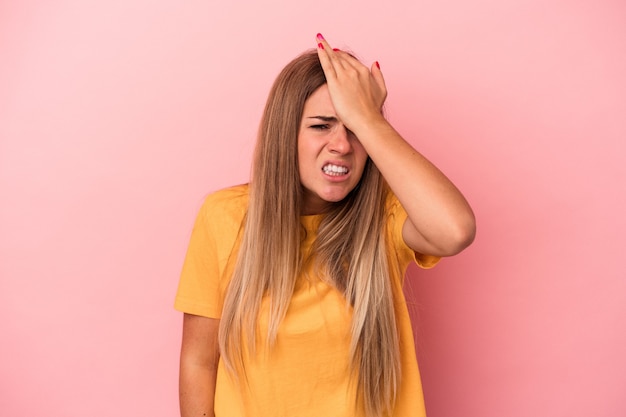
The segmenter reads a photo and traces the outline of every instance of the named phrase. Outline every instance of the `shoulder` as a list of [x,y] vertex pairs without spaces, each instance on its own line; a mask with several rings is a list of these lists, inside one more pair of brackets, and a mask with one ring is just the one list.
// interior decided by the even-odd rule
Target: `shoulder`
[[213,235],[222,237],[237,234],[245,218],[248,206],[249,197],[247,184],[243,184],[223,189],[210,193],[205,199],[199,212],[196,225],[202,227],[209,233]]
[[225,205],[236,206],[240,205],[247,206],[249,195],[249,184],[242,184],[225,188],[211,193],[206,197],[205,204],[218,205]]
[[404,225],[408,217],[408,215],[398,199],[390,189],[385,200],[385,209],[387,225],[387,238],[388,244],[393,245],[393,249],[397,255],[405,261],[415,261],[420,268],[428,269],[434,267],[439,261],[441,257],[426,254],[422,254],[414,251],[404,242],[403,231]]
[[387,225],[388,232],[396,235],[397,239],[398,232],[401,237],[402,226],[407,217],[407,215],[405,211],[397,198],[391,190],[388,190],[385,201],[385,217]]
[[386,193],[385,206],[385,213],[388,218],[393,218],[399,216],[406,217],[406,213],[405,213],[404,209],[396,196],[389,188]]
[[205,216],[212,217],[230,217],[239,215],[243,216],[247,210],[249,198],[249,189],[248,184],[243,184],[222,189],[211,193],[206,197],[201,209],[201,211]]

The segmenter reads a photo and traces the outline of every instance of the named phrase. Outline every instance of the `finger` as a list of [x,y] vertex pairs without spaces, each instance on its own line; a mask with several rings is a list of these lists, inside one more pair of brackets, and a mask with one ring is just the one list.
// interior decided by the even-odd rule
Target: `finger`
[[334,56],[335,56],[336,65],[341,65],[342,68],[347,69],[352,68],[361,71],[365,70],[369,72],[366,66],[365,66],[354,56],[349,52],[340,51],[336,51]]
[[326,39],[322,35],[318,33],[316,39],[318,42],[318,48],[323,49],[328,57],[328,60],[332,65],[335,70],[339,70],[348,66],[344,58],[350,55],[337,48],[332,48]]
[[328,58],[328,61],[332,66],[335,72],[351,67],[358,68],[359,66],[363,67],[363,65],[350,54],[341,50],[337,48],[332,48],[328,42],[319,32],[316,37],[318,44],[318,49],[322,49],[326,54]]
[[316,34],[317,48],[318,55],[322,68],[327,79],[330,77],[336,77],[336,72],[331,58],[334,52],[328,43],[320,33]]

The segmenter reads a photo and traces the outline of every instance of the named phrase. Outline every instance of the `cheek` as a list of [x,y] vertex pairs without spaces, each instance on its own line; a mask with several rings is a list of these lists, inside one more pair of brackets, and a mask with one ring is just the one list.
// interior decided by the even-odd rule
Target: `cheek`
[[298,151],[297,155],[298,159],[298,164],[301,170],[306,168],[310,163],[310,153],[311,155],[310,149],[307,149],[307,147],[302,145],[298,145]]
[[298,138],[297,145],[297,151],[298,165],[300,170],[302,170],[303,165],[306,164],[307,149],[306,142],[303,138],[299,136]]
[[357,142],[358,143],[354,146],[355,152],[355,157],[360,165],[361,165],[363,168],[367,160],[368,156],[368,155],[364,148],[361,144]]
[[314,150],[309,142],[304,141],[298,143],[297,155],[298,161],[298,169],[300,177],[300,182],[309,182],[312,177],[316,168],[314,154],[315,156]]

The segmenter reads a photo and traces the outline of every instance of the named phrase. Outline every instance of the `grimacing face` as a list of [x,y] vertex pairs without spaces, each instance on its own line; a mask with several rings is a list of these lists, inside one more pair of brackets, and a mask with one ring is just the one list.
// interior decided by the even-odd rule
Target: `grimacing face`
[[304,106],[301,124],[299,129],[297,146],[300,178],[304,191],[303,215],[321,214],[329,203],[342,201],[356,186],[360,180],[364,170],[368,156],[364,148],[354,134],[346,128],[338,118],[331,100],[327,85],[323,84],[307,100]]

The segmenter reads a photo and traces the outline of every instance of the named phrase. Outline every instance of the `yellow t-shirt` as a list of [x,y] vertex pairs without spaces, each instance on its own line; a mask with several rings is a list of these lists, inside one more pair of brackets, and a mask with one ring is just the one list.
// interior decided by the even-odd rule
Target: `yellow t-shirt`
[[[356,383],[349,371],[350,360],[349,356],[351,311],[341,293],[323,281],[310,278],[310,270],[305,270],[298,280],[286,315],[279,327],[275,345],[269,350],[260,342],[253,357],[244,360],[247,381],[237,384],[219,362],[214,406],[216,417],[309,417],[331,416],[336,417],[355,417],[364,415],[356,400]],[[181,312],[220,319],[226,289],[235,264],[248,200],[248,185],[240,185],[213,193],[207,198],[196,219],[183,268],[174,307]],[[410,262],[415,260],[422,268],[431,268],[440,258],[417,254],[407,247],[402,238],[402,228],[407,214],[394,196],[390,196],[387,205],[387,240],[395,309],[400,341],[402,377],[393,416],[404,417],[425,417],[421,384],[415,354],[411,324],[402,288],[404,274]],[[308,232],[300,250],[306,253],[314,241],[321,216],[302,216],[301,222]],[[269,302],[266,296],[262,302],[259,318],[259,335],[266,335]]]

